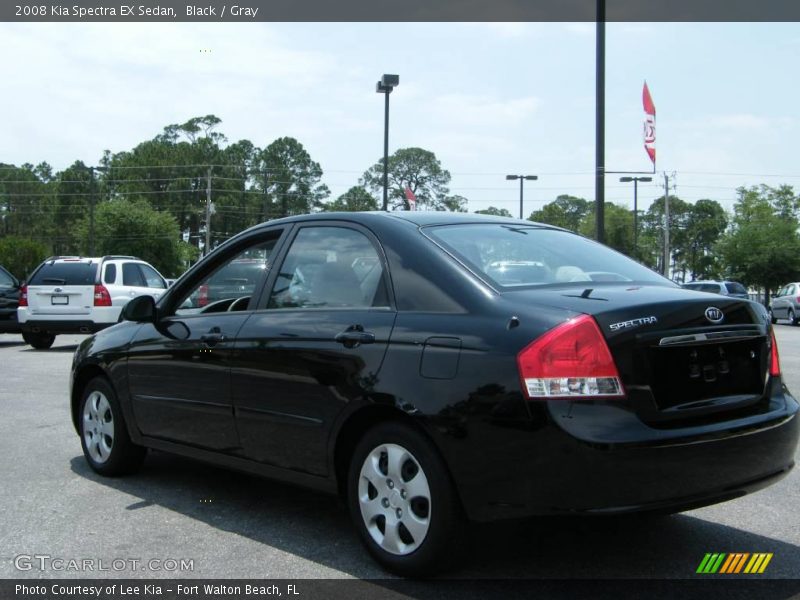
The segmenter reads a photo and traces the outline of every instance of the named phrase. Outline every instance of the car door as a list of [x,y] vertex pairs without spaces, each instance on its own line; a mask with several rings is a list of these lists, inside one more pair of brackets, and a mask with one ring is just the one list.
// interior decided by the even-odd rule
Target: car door
[[327,474],[327,446],[332,423],[348,404],[368,396],[378,380],[396,314],[390,299],[385,258],[376,239],[366,230],[355,225],[311,223],[298,228],[280,261],[280,268],[273,272],[258,311],[249,318],[237,337],[235,354],[232,360],[232,391],[238,428],[245,454],[252,459],[275,466],[320,475]]
[[772,302],[772,310],[774,318],[787,318],[788,308],[787,296],[790,285],[786,285],[778,291]]
[[[213,450],[238,453],[239,445],[230,393],[230,362],[237,333],[255,306],[271,265],[271,258],[283,232],[280,228],[244,240],[221,253],[172,290],[170,296],[159,304],[159,318],[157,324],[144,324],[134,337],[128,352],[128,368],[130,397],[138,427],[144,435]],[[231,263],[244,256],[261,263],[260,282],[248,296],[233,296],[204,306],[199,303],[200,291],[211,278],[230,268]]]

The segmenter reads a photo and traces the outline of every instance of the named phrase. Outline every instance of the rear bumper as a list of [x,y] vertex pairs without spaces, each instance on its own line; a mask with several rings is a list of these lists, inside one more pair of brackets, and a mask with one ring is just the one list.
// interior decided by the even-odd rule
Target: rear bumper
[[22,332],[61,334],[85,334],[98,332],[115,324],[116,323],[96,323],[92,321],[84,320],[29,320],[20,324]]
[[552,421],[544,427],[527,432],[530,442],[523,444],[520,437],[514,445],[519,458],[509,465],[506,461],[496,461],[487,478],[456,479],[466,511],[472,519],[480,521],[541,515],[615,514],[638,512],[677,512],[736,498],[770,485],[787,474],[793,466],[800,432],[800,419],[797,402],[786,393],[785,409],[727,430],[695,429],[696,435],[655,441],[618,444],[593,443],[576,437]]
[[10,310],[4,309],[0,309],[0,333],[18,333],[21,331],[20,326],[17,320],[16,309]]

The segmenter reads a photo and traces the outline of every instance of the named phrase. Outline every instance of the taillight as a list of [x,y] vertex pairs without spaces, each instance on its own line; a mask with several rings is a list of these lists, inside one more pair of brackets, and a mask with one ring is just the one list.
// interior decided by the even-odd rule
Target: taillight
[[207,306],[209,302],[208,293],[208,285],[203,284],[198,289],[198,306],[201,307]]
[[95,285],[94,290],[94,307],[107,307],[112,306],[112,301],[109,293],[106,287],[102,285]]
[[518,368],[524,393],[531,399],[614,397],[624,397],[625,393],[617,369],[605,340],[595,320],[590,315],[582,315],[550,330],[522,350],[517,357]]
[[776,377],[781,375],[780,363],[778,349],[776,339],[773,331],[771,328],[770,332],[771,340],[770,363],[770,368],[769,372],[771,376]]
[[20,294],[18,303],[18,307],[28,307],[28,285],[23,285],[20,289]]

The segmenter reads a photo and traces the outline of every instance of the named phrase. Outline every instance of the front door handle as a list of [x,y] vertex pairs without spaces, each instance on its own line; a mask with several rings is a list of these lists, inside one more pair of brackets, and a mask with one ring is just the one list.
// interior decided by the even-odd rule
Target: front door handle
[[370,344],[375,342],[375,336],[373,333],[364,331],[362,325],[354,325],[335,336],[335,340],[347,348],[355,348],[363,344]]
[[212,347],[225,340],[226,338],[222,333],[219,327],[213,327],[209,332],[201,336],[200,337],[200,342],[209,347]]

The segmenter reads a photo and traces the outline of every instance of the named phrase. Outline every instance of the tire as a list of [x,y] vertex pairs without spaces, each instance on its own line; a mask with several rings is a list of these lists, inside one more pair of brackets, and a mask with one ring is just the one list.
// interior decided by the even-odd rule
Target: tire
[[769,318],[771,322],[773,325],[777,323],[777,318],[775,317],[771,308],[768,309]]
[[121,409],[115,393],[109,382],[103,377],[96,377],[90,381],[84,389],[78,417],[81,442],[84,455],[91,468],[100,475],[111,476],[123,475],[134,472],[140,467],[146,452],[145,448],[135,445],[130,439]]
[[457,538],[464,529],[462,513],[449,473],[437,451],[430,441],[412,428],[398,423],[381,423],[369,430],[358,444],[351,459],[348,480],[348,507],[362,542],[373,557],[386,569],[399,575],[417,577],[430,575],[445,568],[447,563],[455,558],[455,549],[460,547]]
[[788,315],[789,323],[790,325],[794,326],[798,324],[798,322],[796,318],[794,310],[790,308],[788,311]]
[[23,332],[22,333],[24,341],[35,349],[49,349],[55,341],[55,335],[46,333]]

